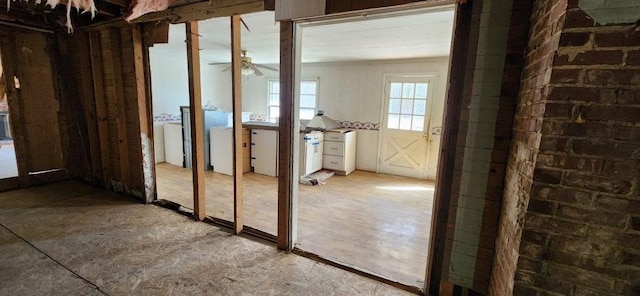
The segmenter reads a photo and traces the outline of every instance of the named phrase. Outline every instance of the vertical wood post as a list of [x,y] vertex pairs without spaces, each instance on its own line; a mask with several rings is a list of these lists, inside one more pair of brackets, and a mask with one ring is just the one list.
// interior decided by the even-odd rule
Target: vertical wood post
[[242,62],[241,53],[241,20],[240,15],[233,15],[231,18],[231,36],[232,58],[232,75],[233,117],[233,146],[234,194],[234,234],[240,234],[243,229],[243,182],[242,131],[242,87],[241,66]]
[[145,75],[144,53],[145,49],[142,39],[140,24],[135,24],[132,29],[135,74],[136,84],[137,103],[139,118],[141,149],[139,156],[142,164],[142,174],[144,182],[144,192],[145,202],[149,203],[153,201],[155,193],[153,170],[154,163],[153,158],[153,146],[152,137],[150,131],[152,129],[149,124],[149,117],[150,111],[148,108],[147,99],[148,99]]
[[100,148],[101,168],[102,166],[101,178],[104,182],[113,176],[111,169],[109,154],[109,149],[107,115],[104,88],[104,75],[102,66],[103,61],[102,56],[101,35],[101,31],[90,32],[89,40],[91,57],[92,75],[94,97],[96,112],[96,117],[98,129],[98,135]]
[[279,150],[278,209],[278,222],[277,243],[278,249],[288,250],[292,250],[292,217],[291,213],[293,188],[292,179],[293,151],[293,144],[292,131],[294,126],[294,78],[295,54],[294,47],[295,43],[294,36],[294,23],[291,21],[280,21],[280,108],[279,131]]
[[193,186],[194,202],[194,219],[202,221],[206,216],[205,209],[204,163],[204,134],[203,113],[201,99],[201,85],[200,68],[199,45],[199,31],[197,22],[186,22],[186,38],[187,50],[188,70],[190,113],[192,161]]
[[111,52],[112,64],[113,68],[112,79],[114,90],[114,94],[118,113],[117,117],[118,151],[120,166],[120,177],[122,182],[127,186],[131,185],[130,183],[129,148],[129,142],[127,130],[127,115],[126,100],[124,90],[122,59],[122,50],[121,33],[120,28],[113,28],[109,30],[110,44],[109,48]]

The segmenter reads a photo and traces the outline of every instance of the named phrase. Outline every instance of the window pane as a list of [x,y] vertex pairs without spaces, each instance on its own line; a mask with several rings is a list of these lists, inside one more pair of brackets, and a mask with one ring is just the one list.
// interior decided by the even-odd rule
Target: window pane
[[405,83],[404,85],[403,83],[402,98],[413,98],[414,94],[414,84],[412,83]]
[[315,102],[316,98],[315,95],[301,95],[300,101],[301,100],[300,104],[301,108],[315,108]]
[[280,90],[279,81],[270,81],[270,85],[269,92],[272,93],[279,93]]
[[401,113],[404,114],[412,114],[413,112],[413,100],[409,99],[403,99],[401,105]]
[[270,121],[274,122],[276,117],[279,117],[279,107],[269,107],[269,117]]
[[270,105],[275,106],[279,106],[279,94],[270,94],[269,106]]
[[425,115],[426,111],[426,100],[416,100],[415,99],[414,104],[413,114],[418,115]]
[[395,98],[400,98],[402,93],[402,83],[391,83],[390,90],[390,97]]
[[415,98],[427,99],[427,94],[428,84],[424,83],[417,83],[415,89]]
[[399,115],[391,114],[389,114],[388,117],[388,123],[387,128],[394,129],[398,129],[399,125]]
[[400,129],[405,130],[411,130],[411,115],[401,115],[400,120]]
[[315,109],[301,108],[300,111],[300,119],[302,119],[309,120],[313,118],[315,114]]
[[425,118],[422,116],[413,116],[413,119],[412,126],[411,130],[416,131],[423,131],[424,127],[424,122]]
[[316,93],[316,81],[304,81],[302,82],[301,83],[301,94],[310,94],[315,95]]
[[390,99],[389,104],[389,113],[400,113],[400,99]]

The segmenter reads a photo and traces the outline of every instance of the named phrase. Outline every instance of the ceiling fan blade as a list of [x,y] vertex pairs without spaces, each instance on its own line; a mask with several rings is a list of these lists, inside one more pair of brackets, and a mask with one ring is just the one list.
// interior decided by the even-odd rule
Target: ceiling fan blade
[[229,71],[232,67],[233,66],[228,66],[228,67],[222,70],[222,72],[224,72]]
[[254,70],[254,74],[256,74],[258,76],[262,76],[263,74],[256,66],[255,64],[250,64],[249,67]]
[[241,23],[242,23],[249,33],[250,32],[251,32],[249,28],[243,19],[244,18],[240,18]]
[[258,67],[272,71],[277,72],[279,72],[279,69],[277,68],[272,67],[264,65],[259,64],[255,64],[256,67]]

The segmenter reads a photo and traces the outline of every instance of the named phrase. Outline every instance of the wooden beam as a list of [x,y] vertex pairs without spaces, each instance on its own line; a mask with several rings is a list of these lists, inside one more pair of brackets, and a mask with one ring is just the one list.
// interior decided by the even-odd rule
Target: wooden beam
[[226,0],[208,1],[209,0],[171,8],[164,11],[151,13],[142,16],[130,21],[134,23],[141,22],[149,22],[168,21],[172,23],[176,23],[193,22],[218,17],[246,14],[265,10],[265,2],[262,0]]
[[243,178],[242,123],[242,81],[241,70],[242,66],[241,47],[241,20],[240,15],[233,15],[231,18],[231,36],[232,58],[232,80],[233,112],[233,147],[234,157],[233,161],[234,175],[234,232],[236,235],[241,233],[243,229]]
[[472,4],[457,4],[453,41],[451,52],[451,63],[449,67],[447,95],[445,99],[444,120],[434,197],[434,209],[431,224],[431,236],[424,286],[427,295],[439,295],[440,284],[443,277],[444,267],[446,239],[449,215],[449,210],[456,156],[456,149],[458,137],[464,90],[465,70],[468,63],[468,54],[472,14]]
[[149,119],[148,118],[149,130],[150,142],[151,148],[153,159],[152,163],[151,170],[153,185],[153,201],[157,200],[157,183],[156,176],[155,155],[154,142],[155,136],[154,132],[152,92],[151,71],[150,64],[149,47],[153,45],[143,34],[143,45],[144,43],[143,60],[145,81],[146,93],[146,101]]
[[114,96],[117,109],[117,118],[118,149],[120,168],[120,172],[119,176],[121,181],[128,186],[130,182],[129,149],[129,141],[127,131],[127,115],[126,101],[124,91],[123,79],[121,43],[121,33],[120,28],[110,28],[109,33],[111,59],[113,70],[112,77],[112,83],[114,90]]
[[292,250],[292,215],[291,211],[292,207],[292,169],[293,151],[292,132],[294,124],[294,95],[295,43],[294,32],[295,24],[291,21],[282,21],[280,24],[280,108],[279,131],[279,139],[280,147],[279,151],[278,202],[278,248],[289,251]]
[[96,110],[96,117],[98,128],[98,134],[100,146],[100,153],[102,172],[102,180],[105,181],[112,177],[113,173],[111,168],[109,154],[109,148],[106,104],[104,91],[104,75],[102,65],[103,65],[101,39],[102,31],[91,31],[89,39],[91,56],[91,60],[95,106]]
[[150,111],[147,102],[148,97],[145,77],[144,48],[140,25],[133,25],[132,30],[134,61],[134,68],[136,83],[136,96],[139,119],[139,123],[141,147],[139,156],[142,164],[142,174],[144,182],[144,190],[145,204],[154,201],[155,191],[153,171],[154,163],[153,142],[150,133],[151,130],[149,117]]
[[190,114],[192,161],[193,184],[194,204],[194,219],[201,221],[206,217],[205,208],[204,160],[204,132],[203,115],[201,99],[201,87],[199,45],[199,31],[197,22],[187,22],[186,27],[187,61],[188,69]]

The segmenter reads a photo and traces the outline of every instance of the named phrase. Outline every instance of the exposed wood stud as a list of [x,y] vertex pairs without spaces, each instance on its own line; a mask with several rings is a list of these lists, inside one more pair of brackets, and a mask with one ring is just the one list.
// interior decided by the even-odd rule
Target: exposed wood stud
[[144,49],[140,25],[133,25],[132,32],[133,43],[134,65],[136,88],[136,96],[139,120],[139,123],[141,147],[139,156],[142,163],[141,167],[144,184],[144,201],[148,203],[152,202],[154,198],[154,179],[152,173],[152,167],[154,167],[152,138],[149,131],[153,129],[149,125],[149,118],[150,110],[148,109],[147,98],[148,100],[146,82],[145,78]]
[[444,111],[443,129],[434,197],[434,208],[431,226],[431,238],[425,278],[425,291],[430,295],[439,295],[439,287],[442,277],[443,269],[447,230],[450,206],[451,187],[453,180],[456,156],[456,148],[462,105],[465,76],[465,67],[467,63],[467,53],[469,45],[470,25],[473,4],[457,4],[456,15],[454,22],[454,33],[451,54],[451,62],[448,74],[449,79]]
[[242,84],[241,68],[242,64],[241,49],[241,20],[240,15],[233,15],[231,18],[231,36],[232,58],[232,79],[233,111],[233,152],[234,157],[233,161],[234,175],[234,234],[240,234],[243,229],[243,182],[242,125]]
[[204,134],[203,115],[201,99],[201,86],[199,44],[199,31],[197,22],[187,22],[186,27],[187,61],[188,69],[189,92],[191,137],[193,182],[194,204],[194,219],[201,221],[206,217],[205,208],[204,160]]
[[111,28],[109,31],[110,49],[113,68],[112,80],[114,91],[115,101],[117,108],[117,120],[118,146],[120,169],[119,179],[127,186],[130,185],[130,177],[131,175],[129,165],[129,141],[127,133],[127,114],[123,80],[121,41],[121,33],[120,28]]
[[106,181],[113,176],[109,156],[109,148],[106,104],[104,90],[104,77],[102,65],[102,60],[101,31],[90,32],[90,43],[91,61],[93,77],[94,95],[96,110],[96,116],[98,128],[98,132],[100,147],[100,155],[102,166],[102,180]]
[[[91,166],[93,168],[92,177],[94,181],[102,179],[102,171],[103,173],[101,158],[99,133],[97,124],[96,107],[94,96],[94,86],[92,81],[91,52],[83,52],[79,53],[79,59],[78,64],[82,83],[81,87],[82,91],[80,100],[84,111],[85,124],[87,125],[87,132],[90,150]],[[89,33],[83,32],[76,32],[80,37],[80,44],[90,44],[90,37]]]
[[293,147],[292,139],[291,135],[294,124],[294,113],[293,109],[294,95],[294,90],[294,28],[295,24],[291,21],[282,21],[280,24],[280,94],[279,149],[278,204],[278,248],[285,250],[292,250],[292,235],[291,231],[292,227],[291,213],[292,203],[292,186],[291,175]]

